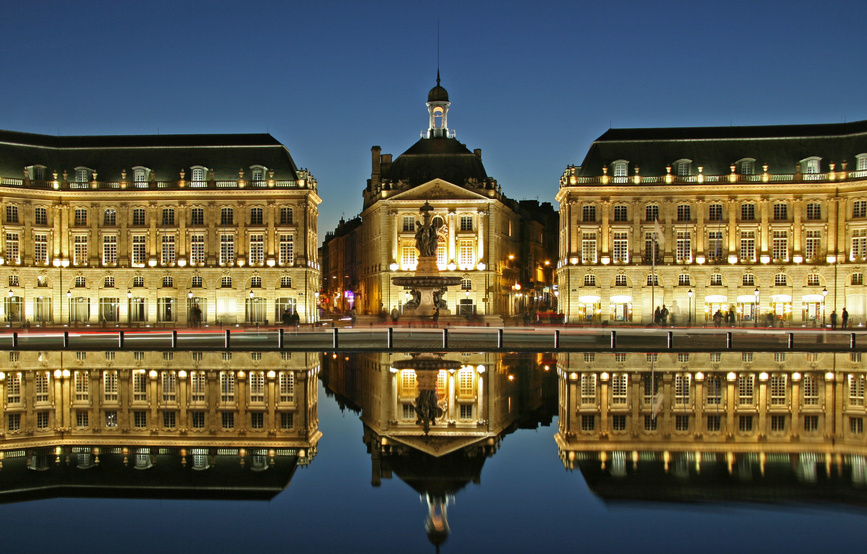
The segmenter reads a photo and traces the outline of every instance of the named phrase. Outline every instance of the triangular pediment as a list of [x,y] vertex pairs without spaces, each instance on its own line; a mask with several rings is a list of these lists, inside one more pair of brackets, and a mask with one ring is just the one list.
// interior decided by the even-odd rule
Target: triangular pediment
[[490,200],[484,196],[462,187],[441,179],[435,179],[402,192],[390,198],[390,200],[394,201],[421,200],[419,201],[434,200]]
[[433,433],[426,435],[403,435],[393,434],[389,437],[394,441],[400,443],[435,457],[440,457],[473,445],[478,443],[487,439],[490,435],[486,434],[458,436],[450,435],[439,436]]

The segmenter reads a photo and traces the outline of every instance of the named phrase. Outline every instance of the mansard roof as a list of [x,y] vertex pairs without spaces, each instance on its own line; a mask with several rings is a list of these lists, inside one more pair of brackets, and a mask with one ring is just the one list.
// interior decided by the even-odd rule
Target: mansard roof
[[454,138],[436,137],[434,138],[422,138],[397,158],[387,167],[383,167],[382,178],[396,183],[402,180],[412,186],[416,186],[434,179],[439,178],[458,185],[464,185],[468,179],[475,179],[482,183],[488,178],[480,157]]
[[297,179],[297,168],[287,148],[269,134],[204,134],[156,135],[60,136],[55,136],[0,130],[0,176],[20,178],[25,167],[42,164],[49,172],[68,172],[71,177],[76,166],[95,170],[101,179],[119,179],[123,169],[132,175],[132,168],[138,166],[146,167],[156,173],[158,179],[176,179],[181,169],[188,170],[193,166],[203,166],[214,171],[216,179],[237,179],[239,170],[258,165],[274,170],[276,179],[291,180]]
[[848,162],[851,171],[857,154],[867,153],[867,120],[848,123],[834,124],[720,127],[610,129],[594,141],[581,165],[580,176],[599,176],[607,166],[617,160],[629,161],[629,175],[634,174],[634,168],[639,166],[641,175],[651,176],[666,175],[666,167],[679,160],[692,160],[694,173],[699,165],[707,175],[721,175],[730,173],[730,165],[742,159],[755,159],[757,173],[763,164],[768,164],[770,174],[795,173],[797,163],[809,157],[821,158],[822,171],[827,171],[830,163],[836,163],[838,171],[842,162]]

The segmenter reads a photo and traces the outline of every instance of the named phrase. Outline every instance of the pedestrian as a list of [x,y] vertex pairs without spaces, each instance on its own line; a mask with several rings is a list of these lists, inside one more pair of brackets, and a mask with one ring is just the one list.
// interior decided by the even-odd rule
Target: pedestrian
[[283,314],[282,312],[281,320],[284,325],[289,326],[291,323],[291,315],[288,309],[289,308],[285,308]]
[[836,329],[837,317],[836,311],[832,311],[831,315],[830,316],[831,325],[832,329]]
[[845,307],[844,307],[842,312],[841,325],[842,328],[847,328],[848,321],[849,315]]
[[392,322],[396,322],[399,318],[399,312],[395,306],[391,311],[391,316]]
[[658,325],[661,325],[661,307],[657,306],[654,313],[654,323]]
[[718,328],[719,327],[721,326],[722,318],[722,314],[720,310],[718,309],[714,314],[713,316],[714,326]]
[[353,325],[354,327],[357,319],[357,314],[356,310],[353,306],[349,313],[350,318],[352,327]]
[[660,313],[661,321],[662,326],[663,325],[667,325],[667,319],[668,321],[669,311],[664,304]]

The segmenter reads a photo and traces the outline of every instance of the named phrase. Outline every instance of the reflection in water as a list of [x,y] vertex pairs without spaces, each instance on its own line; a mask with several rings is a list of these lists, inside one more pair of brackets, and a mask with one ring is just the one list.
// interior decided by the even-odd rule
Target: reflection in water
[[339,402],[360,414],[364,427],[364,439],[372,462],[372,484],[376,486],[394,474],[417,491],[429,508],[425,525],[430,541],[437,546],[445,541],[449,533],[447,509],[455,494],[469,483],[480,484],[482,467],[486,458],[495,454],[502,438],[518,428],[535,428],[540,424],[550,424],[554,413],[556,391],[553,361],[546,362],[542,355],[464,354],[410,354],[393,356],[385,353],[325,356],[321,376],[329,392],[336,395]]
[[317,409],[319,354],[277,353],[123,352],[4,352],[0,374],[0,396],[4,403],[2,436],[0,440],[0,501],[14,501],[56,496],[113,496],[270,499],[285,488],[298,466],[306,466],[315,455],[319,438]]
[[579,468],[593,491],[607,500],[636,499],[676,501],[843,502],[867,507],[865,416],[865,368],[860,354],[794,353],[770,353],[561,354],[558,361],[560,420],[556,438],[562,460],[567,469]]

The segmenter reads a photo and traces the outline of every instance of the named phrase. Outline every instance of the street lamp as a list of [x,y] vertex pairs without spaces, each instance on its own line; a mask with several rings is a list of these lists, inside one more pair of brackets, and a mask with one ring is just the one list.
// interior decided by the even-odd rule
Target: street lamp
[[759,300],[760,292],[757,286],[754,291],[755,301],[754,325],[756,327],[758,326],[759,310]]
[[823,317],[823,328],[825,327],[826,307],[826,298],[828,294],[828,291],[826,287],[823,287],[822,293],[823,299],[822,307]]
[[132,298],[132,294],[131,290],[128,290],[127,294],[128,302],[127,310],[128,314],[128,325],[131,325],[133,318]]
[[10,322],[12,321],[11,307],[12,303],[12,298],[14,294],[11,288],[8,292],[8,297],[9,299],[7,305],[6,311],[7,321]]
[[694,293],[690,288],[687,293],[688,297],[688,310],[689,308],[688,317],[688,326],[691,326],[692,318],[692,298]]
[[72,294],[70,290],[68,290],[66,294],[68,302],[68,322],[71,327],[71,320],[72,316],[71,311],[71,305],[72,307],[71,300]]

